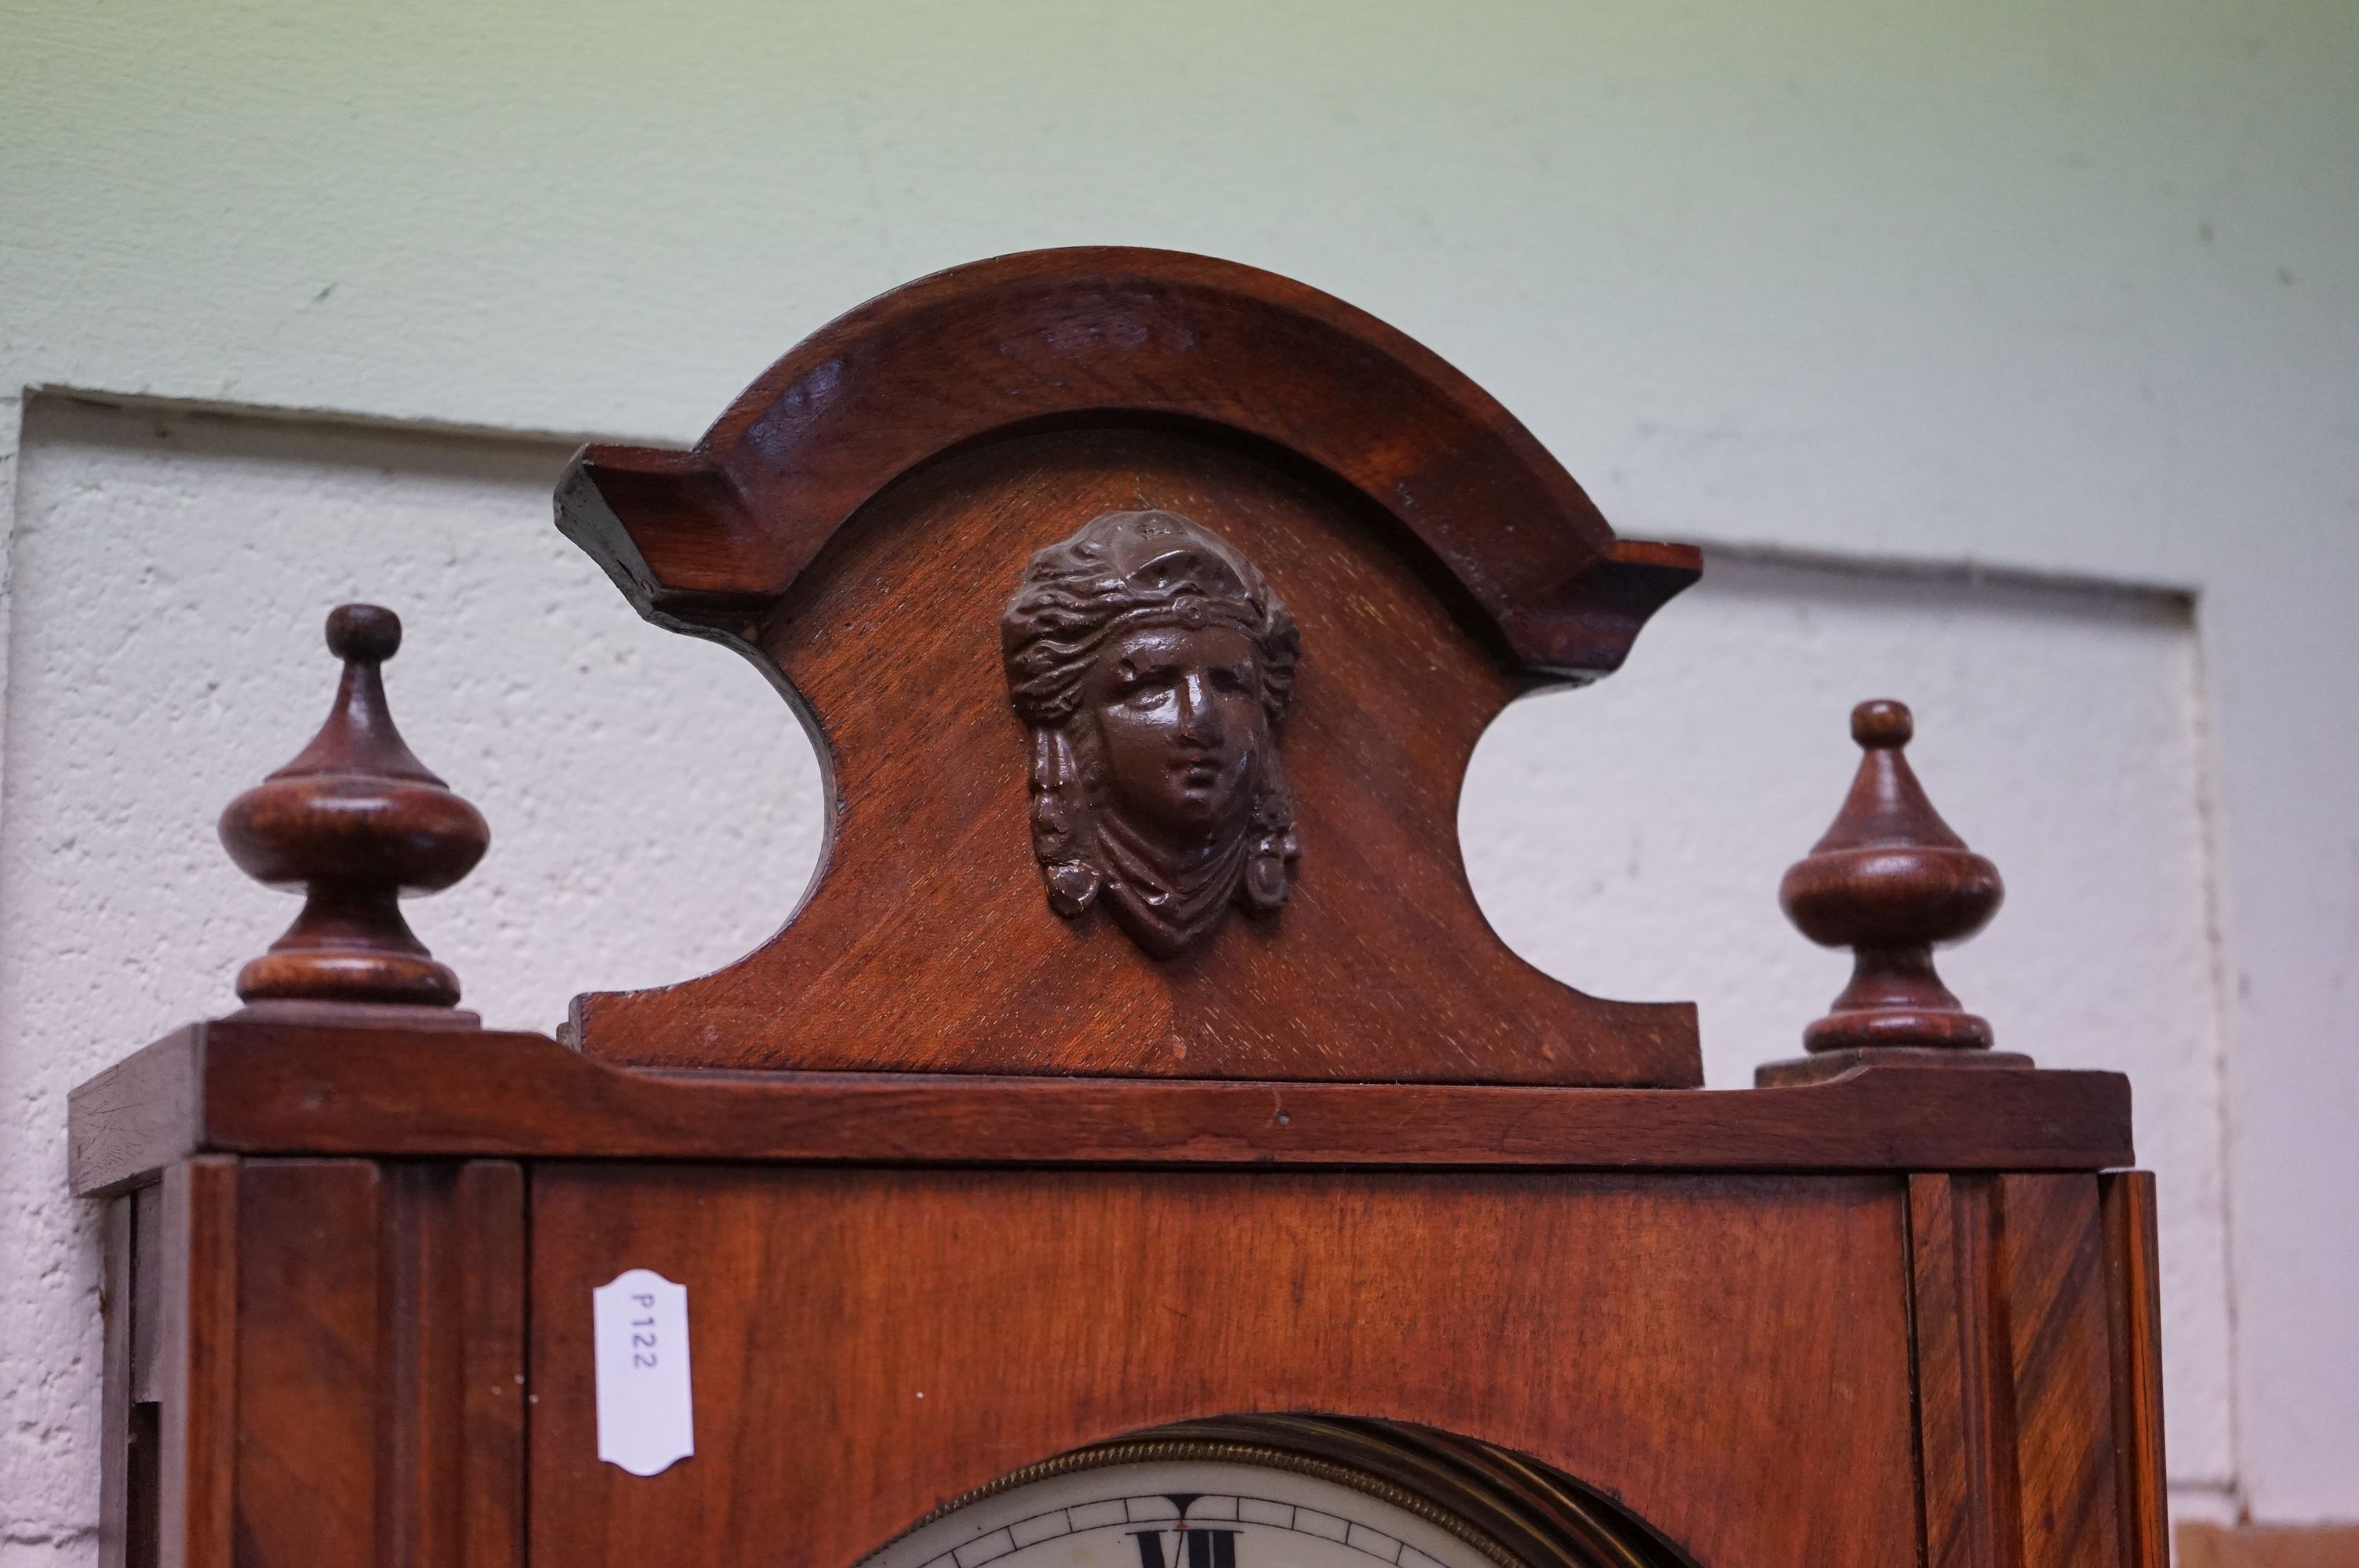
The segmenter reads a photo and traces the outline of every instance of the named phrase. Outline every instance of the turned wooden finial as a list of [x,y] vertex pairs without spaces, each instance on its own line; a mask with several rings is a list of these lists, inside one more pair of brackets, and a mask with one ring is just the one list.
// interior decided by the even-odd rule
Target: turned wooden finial
[[[1934,810],[1902,752],[1914,732],[1910,710],[1898,701],[1876,700],[1860,703],[1852,712],[1852,735],[1865,752],[1848,795],[1828,832],[1784,877],[1779,896],[1787,915],[1813,942],[1855,949],[1854,975],[1826,1015],[1805,1028],[1804,1045],[1813,1054],[1914,1048],[1916,1052],[1989,1052],[1994,1033],[1987,1021],[1966,1012],[1935,971],[1931,948],[1968,937],[1982,928],[2000,905],[2005,890],[1995,864],[1969,849]],[[1985,1055],[1948,1060],[2018,1063],[2022,1058]]]
[[417,1009],[419,1022],[473,1022],[451,1011],[461,996],[458,979],[414,936],[398,908],[398,894],[432,892],[450,887],[473,868],[488,847],[488,827],[480,813],[421,764],[400,738],[386,705],[380,667],[400,646],[401,626],[395,612],[374,605],[346,604],[330,613],[326,643],[345,665],[332,712],[319,732],[295,759],[231,803],[220,820],[221,839],[239,867],[264,883],[305,889],[305,906],[284,935],[240,971],[236,986],[241,1000],[270,1009],[293,1003]]

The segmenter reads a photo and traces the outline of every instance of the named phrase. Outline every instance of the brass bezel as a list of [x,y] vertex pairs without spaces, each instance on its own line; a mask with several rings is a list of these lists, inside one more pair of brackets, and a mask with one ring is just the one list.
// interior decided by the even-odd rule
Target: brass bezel
[[1054,1476],[1129,1464],[1203,1462],[1252,1465],[1307,1475],[1374,1497],[1460,1539],[1502,1568],[1682,1568],[1682,1560],[1648,1530],[1572,1481],[1504,1448],[1391,1422],[1316,1416],[1244,1415],[1176,1424],[1094,1444],[1027,1465],[944,1503],[893,1539],[897,1541],[973,1503]]

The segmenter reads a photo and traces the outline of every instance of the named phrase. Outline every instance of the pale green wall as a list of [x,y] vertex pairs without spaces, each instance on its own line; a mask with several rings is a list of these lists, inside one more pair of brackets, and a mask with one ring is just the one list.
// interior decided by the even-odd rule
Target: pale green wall
[[7,356],[29,379],[503,426],[687,437],[778,350],[844,307],[910,276],[982,254],[1056,243],[1150,243],[1242,258],[1321,284],[1435,343],[1516,408],[1632,528],[1983,555],[2180,581],[2201,576],[2209,471],[2256,448],[2290,461],[2349,427],[2359,238],[2359,7],[2130,0],[1978,4],[872,4],[829,6],[60,5],[16,9],[0,58],[7,124],[0,260]]

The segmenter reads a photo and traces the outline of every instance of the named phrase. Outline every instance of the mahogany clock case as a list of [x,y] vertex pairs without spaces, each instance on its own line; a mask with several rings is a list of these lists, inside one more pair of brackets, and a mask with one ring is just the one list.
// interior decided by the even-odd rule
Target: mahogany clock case
[[[72,1182],[108,1204],[103,1557],[109,1565],[701,1563],[848,1568],[948,1502],[1108,1444],[1211,1444],[1353,1476],[1530,1568],[1591,1563],[2163,1568],[2151,1181],[2135,1171],[2119,1075],[2037,1070],[1940,986],[1930,955],[1996,908],[1998,874],[1940,820],[1906,762],[1907,710],[1863,706],[1859,782],[1785,891],[1806,932],[1856,953],[1853,987],[1756,1089],[1701,1091],[1692,1009],[1591,999],[1524,966],[1482,921],[1459,861],[1453,822],[1464,762],[1488,719],[1523,690],[1611,674],[1647,616],[1700,569],[1695,551],[1622,541],[1527,431],[1434,355],[1336,300],[1244,267],[1147,251],[1077,251],[1002,258],[911,285],[830,326],[765,374],[690,452],[591,448],[560,486],[559,522],[659,624],[730,643],[770,672],[826,758],[834,827],[819,878],[777,936],[719,974],[652,991],[584,997],[557,1036],[480,1030],[395,902],[464,874],[484,827],[393,730],[380,667],[399,644],[389,613],[347,608],[330,630],[345,674],[328,726],[223,819],[240,865],[305,891],[304,914],[240,979],[241,1011],[168,1035],[75,1091]],[[600,1461],[590,1292],[637,1267],[688,1287],[695,1453],[650,1476]]]
[[[2115,1173],[2123,1108],[2061,1083],[2049,1107],[2083,1142],[2038,1152],[2047,1172],[1984,1168],[1933,1129],[1998,1120],[1970,1080],[2106,1076],[1868,1066],[1830,1083],[1746,1092],[1457,1089],[1463,1116],[1402,1120],[1403,1087],[1072,1084],[1045,1104],[1006,1080],[969,1080],[939,1103],[925,1084],[667,1084],[675,1108],[770,1131],[712,1158],[614,1158],[594,1084],[634,1077],[529,1036],[478,1036],[483,1082],[412,1096],[388,1082],[396,1033],[220,1022],[150,1049],[78,1108],[122,1131],[155,1103],[125,1080],[167,1064],[199,1113],[170,1134],[207,1146],[376,1145],[376,1155],[202,1152],[116,1170],[109,1335],[110,1518],[181,1542],[181,1562],[672,1562],[850,1564],[944,1500],[1047,1455],[1172,1422],[1256,1411],[1312,1411],[1413,1423],[1494,1444],[1576,1479],[1691,1563],[2163,1563],[2150,1179]],[[597,1461],[588,1293],[636,1266],[690,1287],[698,1454],[649,1478]],[[1609,1132],[1632,1094],[1660,1164],[1632,1163]],[[1920,1127],[1862,1117],[1880,1084],[1929,1111]],[[1063,1106],[1082,1137],[1067,1159],[1043,1155]],[[1756,1100],[1782,1101],[1780,1135],[1745,1127]],[[1492,1131],[1518,1122],[1550,1151],[1518,1153]],[[1091,1126],[1108,1119],[1138,1134],[1125,1157]],[[1220,1130],[1252,1096],[1262,1131]],[[160,1115],[146,1132],[147,1159],[168,1152]],[[516,1157],[466,1156],[504,1139]]]

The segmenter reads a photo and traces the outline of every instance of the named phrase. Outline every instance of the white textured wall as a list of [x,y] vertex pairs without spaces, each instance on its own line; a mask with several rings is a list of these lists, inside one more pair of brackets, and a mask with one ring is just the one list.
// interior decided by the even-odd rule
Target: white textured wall
[[[2352,975],[2359,953],[2359,9],[2334,0],[2170,0],[1580,4],[972,4],[933,0],[809,6],[90,5],[29,0],[0,19],[0,524],[13,507],[16,392],[42,384],[473,426],[689,438],[769,357],[844,306],[929,267],[1034,244],[1121,241],[1207,250],[1302,276],[1396,321],[1492,387],[1569,463],[1625,532],[2168,585],[2193,595],[2198,726],[2218,790],[2156,805],[2152,894],[2200,922],[2210,876],[2223,990],[2231,1301],[2227,1495],[2266,1518],[2359,1517],[2359,1136]],[[96,743],[51,730],[26,663],[71,627],[40,626],[31,599],[0,609],[8,627],[0,863],[73,857],[85,840],[28,838],[18,761]],[[2148,1151],[2179,1148],[2153,1103],[2191,1069],[2192,969],[2138,905],[2114,911],[2151,948],[2126,1001],[2172,1022],[2137,1070]],[[9,1194],[56,1179],[51,1057],[86,1049],[11,1028],[0,1041]],[[77,893],[143,936],[153,1015],[186,1013],[199,958],[244,950],[225,929],[153,927],[147,867]],[[630,741],[582,724],[536,774],[506,752],[481,791],[493,807],[576,798]],[[57,1515],[43,1422],[10,1408],[0,1467],[0,1538],[32,1542]],[[1910,649],[2012,639],[2047,648],[2062,621],[1965,593],[1923,611],[1927,632],[1854,630]],[[1995,767],[1972,711],[1926,724],[1953,816],[1975,837],[2014,832],[2029,802],[1974,805],[1969,769]],[[49,1199],[21,1224],[50,1240],[2,1260],[14,1291],[73,1293],[82,1265]],[[604,978],[534,956],[526,917],[485,912],[483,984]],[[124,557],[87,607],[169,613],[194,570]],[[309,630],[190,623],[188,638],[289,639],[243,667],[294,694]],[[2107,1000],[2075,991],[2072,1016],[2001,1011],[2069,1058],[2102,1039]],[[586,656],[698,660],[715,693],[759,686],[709,649],[666,650],[634,628]],[[46,1329],[19,1351],[62,1380],[0,1386],[0,1399],[71,1400],[72,1335]],[[1701,655],[1680,700],[1705,712],[1775,676]],[[2140,702],[2157,702],[2187,643],[2125,611],[2109,648],[2169,643]],[[2215,854],[2189,871],[2172,810],[2208,798]],[[1995,956],[2029,926],[2027,866],[2009,858],[2017,902],[1985,940]],[[6,893],[3,963],[50,916]],[[1763,782],[1713,751],[1724,819]],[[2174,1407],[2175,1471],[2212,1477],[2212,1459]],[[1971,995],[2017,972],[1969,950],[1957,973]],[[2173,1221],[2173,1292],[2208,1244]],[[2095,852],[2073,849],[2053,885],[2093,885]],[[501,592],[558,591],[484,557]],[[2016,720],[2062,745],[2071,729],[2048,709]],[[215,557],[226,581],[245,536],[228,521]],[[2038,698],[2031,676],[1998,671],[2007,702]],[[2173,742],[2119,762],[2160,778]],[[498,488],[464,456],[453,492]],[[1555,744],[1509,729],[1495,750]]]

